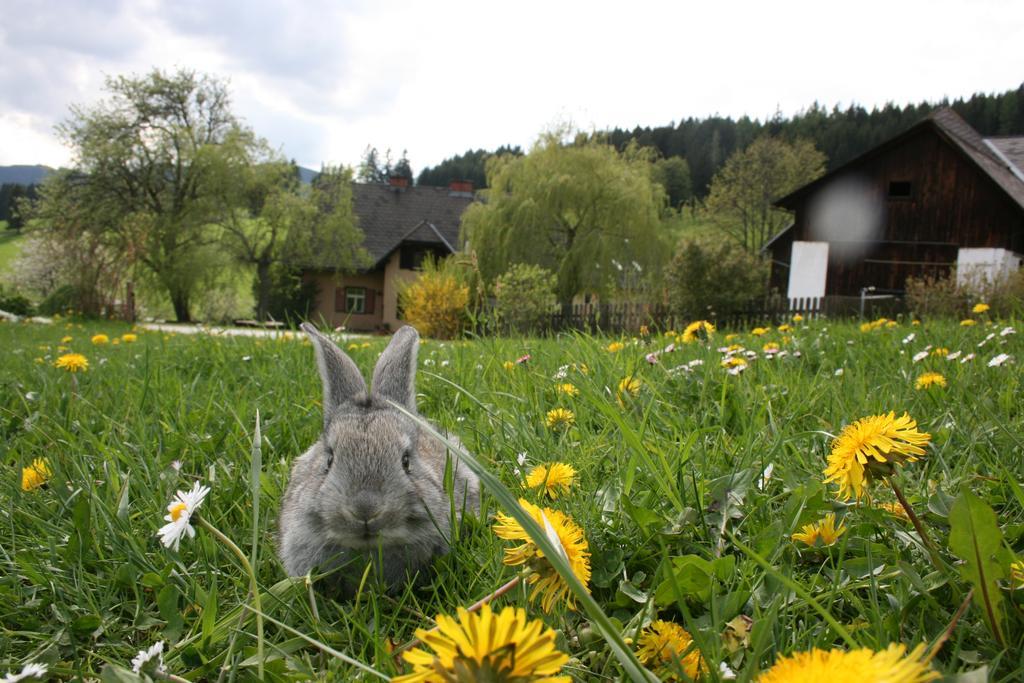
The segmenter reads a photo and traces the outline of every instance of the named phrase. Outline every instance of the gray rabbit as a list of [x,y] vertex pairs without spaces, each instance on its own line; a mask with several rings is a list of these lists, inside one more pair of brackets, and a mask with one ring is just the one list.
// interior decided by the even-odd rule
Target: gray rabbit
[[303,576],[312,569],[333,570],[342,592],[351,592],[362,576],[368,561],[373,563],[374,574],[393,590],[408,576],[427,568],[433,557],[448,550],[452,524],[449,513],[454,509],[458,521],[463,511],[479,512],[479,481],[475,474],[451,455],[450,466],[453,477],[454,506],[444,487],[444,474],[449,458],[446,447],[422,431],[415,422],[388,402],[392,401],[416,415],[415,377],[419,337],[415,329],[406,325],[396,333],[374,367],[371,392],[354,362],[328,338],[306,322],[302,328],[312,340],[323,386],[323,431],[319,440],[295,461],[279,515],[279,554],[289,576]]

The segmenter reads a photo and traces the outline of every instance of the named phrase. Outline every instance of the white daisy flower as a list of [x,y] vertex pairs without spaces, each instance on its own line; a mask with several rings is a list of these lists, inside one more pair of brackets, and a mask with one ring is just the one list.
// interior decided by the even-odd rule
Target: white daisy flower
[[648,363],[653,365],[659,363],[659,355],[656,351],[646,354],[645,359]]
[[843,368],[839,368],[834,371],[834,376],[840,376],[844,375],[844,370]]
[[960,360],[961,364],[966,363],[974,359],[975,358],[975,354],[973,353],[969,353]]
[[1005,353],[1001,353],[991,359],[988,363],[988,367],[995,367],[1000,366],[1009,360],[1011,356]]
[[700,366],[704,364],[704,360],[700,359],[692,360],[686,364],[686,367],[692,369],[696,367]]
[[961,356],[962,352],[958,350],[947,354],[946,359],[947,361],[951,361],[955,360]]
[[903,345],[908,344],[914,340],[916,336],[916,334],[914,333],[910,333],[909,335],[905,337],[902,341]]
[[1016,330],[1012,327],[1008,326],[1002,329],[999,334],[1004,337],[1009,335],[1016,334]]
[[982,341],[977,344],[979,348],[984,346],[987,342],[991,340],[996,336],[995,333],[989,333]]
[[758,490],[764,491],[767,485],[770,481],[772,477],[774,469],[774,463],[769,463],[764,469],[761,477],[758,482]]
[[164,670],[163,654],[164,642],[160,641],[150,647],[150,648],[139,651],[137,655],[132,661],[132,671],[138,675],[144,672],[151,673]]
[[168,523],[159,529],[158,534],[163,545],[177,551],[182,536],[186,534],[193,539],[196,532],[190,523],[191,516],[199,506],[211,489],[196,482],[192,490],[188,492],[178,491],[172,501],[167,508],[168,513],[164,518]]
[[46,675],[47,671],[47,665],[38,663],[30,663],[25,665],[20,673],[10,673],[0,680],[3,683],[14,683],[31,678],[40,678]]
[[929,353],[926,349],[917,353],[913,357],[913,362],[917,363],[918,362],[928,357]]

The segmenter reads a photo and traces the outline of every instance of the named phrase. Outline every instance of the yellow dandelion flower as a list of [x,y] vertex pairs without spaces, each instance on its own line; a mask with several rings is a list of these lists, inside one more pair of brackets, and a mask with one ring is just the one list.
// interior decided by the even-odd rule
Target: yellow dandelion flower
[[526,483],[529,488],[543,488],[543,492],[552,499],[556,499],[562,493],[567,493],[573,484],[576,471],[572,466],[564,463],[556,462],[549,465],[542,464],[535,467],[527,474]]
[[52,476],[52,471],[49,466],[48,461],[44,458],[35,458],[29,466],[22,469],[22,480],[21,487],[23,491],[30,491],[39,488],[49,480]]
[[793,328],[788,324],[782,324],[777,327],[777,331],[784,333],[790,332]]
[[728,369],[745,367],[747,365],[747,361],[741,357],[736,356],[732,356],[721,361],[721,366]]
[[560,407],[547,411],[545,423],[549,429],[566,428],[575,423],[575,414],[570,410]]
[[740,335],[735,333],[732,333],[725,335],[724,339],[726,342],[730,342],[740,337]]
[[91,339],[91,343],[95,345],[104,345],[110,342],[109,337],[105,334],[95,334]]
[[120,338],[115,338],[111,340],[111,344],[114,345],[119,345],[121,342]]
[[1018,560],[1011,563],[1010,572],[1010,579],[1012,587],[1015,590],[1024,588],[1024,561]]
[[739,344],[730,344],[726,349],[726,353],[734,353],[743,350],[743,346]]
[[622,350],[624,347],[624,343],[616,341],[609,344],[606,348],[607,352],[615,353]]
[[640,379],[630,376],[626,376],[619,382],[617,394],[621,404],[622,399],[629,398],[636,398],[640,393],[642,384]]
[[713,324],[706,320],[699,320],[690,323],[684,330],[682,337],[683,343],[691,343],[703,339],[710,338],[714,333],[716,328]]
[[777,353],[780,349],[779,344],[774,342],[770,342],[765,344],[762,348],[763,352],[772,354]]
[[797,313],[792,316],[792,321],[795,322],[801,322],[805,319],[804,318],[801,314]]
[[980,314],[988,312],[990,310],[990,306],[985,303],[976,303],[972,309],[972,313],[976,314]]
[[[524,565],[531,571],[527,583],[534,586],[530,596],[531,601],[540,595],[542,610],[549,612],[556,601],[564,599],[570,608],[576,605],[567,583],[548,561],[520,524],[512,517],[498,512],[493,530],[498,537],[507,540],[522,540],[523,544],[505,550],[504,565]],[[582,528],[575,524],[571,518],[559,511],[535,506],[521,498],[518,503],[548,535],[549,540],[561,549],[564,558],[579,581],[588,589],[591,574],[588,544]]]
[[578,388],[574,384],[570,383],[561,383],[556,385],[556,393],[563,394],[570,396],[578,396],[580,392]]
[[750,332],[756,336],[762,336],[768,333],[770,329],[763,327],[756,327]]
[[72,342],[74,337],[70,336],[65,336],[61,338],[61,344],[68,344]]
[[915,389],[920,390],[929,388],[935,386],[943,388],[947,386],[947,381],[942,374],[935,372],[925,372],[918,377],[915,382]]
[[589,367],[585,364],[579,364],[578,366],[574,363],[573,367],[578,370],[581,374],[585,375],[589,375]]
[[842,522],[837,529],[835,525],[835,517],[834,513],[830,513],[816,523],[804,525],[801,532],[794,533],[791,537],[793,541],[799,541],[809,546],[813,547],[817,545],[817,540],[821,541],[822,546],[830,546],[836,543],[838,538],[848,530]]
[[54,366],[72,373],[76,373],[80,371],[86,371],[88,368],[88,360],[84,355],[76,353],[71,353],[60,356],[54,363]]
[[356,342],[352,342],[347,345],[346,349],[349,351],[354,351],[359,349],[360,345]]
[[876,503],[876,507],[906,522],[912,522],[905,508],[899,503],[886,502]]
[[437,628],[433,630],[418,629],[415,636],[434,652],[418,646],[402,655],[413,668],[410,673],[391,679],[395,683],[446,683],[452,681],[473,681],[559,683],[570,683],[570,676],[557,675],[570,658],[556,648],[556,632],[539,620],[530,620],[524,609],[507,606],[499,613],[492,612],[490,605],[485,604],[478,613],[471,613],[459,607],[457,620],[445,614],[437,617]]
[[825,471],[825,483],[836,482],[840,487],[839,495],[848,500],[852,495],[859,500],[874,474],[888,475],[893,472],[893,466],[907,460],[916,462],[917,456],[925,454],[924,447],[930,442],[930,434],[916,430],[917,423],[906,413],[897,419],[892,410],[886,415],[877,415],[863,418],[847,426],[833,442]]
[[892,644],[885,650],[876,652],[868,648],[861,648],[848,652],[836,649],[828,650],[814,649],[807,652],[800,652],[779,658],[773,666],[758,677],[757,683],[820,683],[826,679],[830,683],[860,683],[873,682],[898,683],[925,683],[937,679],[941,676],[931,669],[926,658],[925,645],[921,644],[908,654],[903,644]]
[[640,336],[645,337],[649,336],[650,332],[649,327],[646,325],[641,325],[639,329],[639,332]]
[[869,322],[866,322],[861,324],[859,328],[862,333],[870,332],[874,329],[873,324]]
[[124,333],[121,338],[125,343],[135,343],[138,338],[136,334],[132,333]]
[[977,324],[975,320],[971,319],[964,319],[960,321],[960,326],[968,327],[969,326],[973,326]]
[[949,355],[949,349],[945,347],[938,347],[932,350],[931,355],[939,357],[944,358]]
[[693,642],[692,636],[681,626],[673,622],[656,620],[643,630],[638,640],[637,658],[644,664],[655,667],[661,680],[681,680],[676,672],[681,669],[688,679],[696,680],[703,673],[707,671],[707,666]]

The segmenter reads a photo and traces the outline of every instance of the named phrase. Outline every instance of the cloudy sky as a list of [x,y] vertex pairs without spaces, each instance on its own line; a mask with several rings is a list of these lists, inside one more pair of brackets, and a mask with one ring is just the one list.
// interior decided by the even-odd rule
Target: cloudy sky
[[667,124],[689,116],[793,114],[816,101],[829,105],[901,103],[1008,90],[1023,83],[1024,12],[1014,1],[763,2],[502,2],[350,2],[342,0],[177,0],[165,2],[154,0],[4,0],[0,32],[0,165],[20,163],[67,164],[70,155],[52,133],[72,103],[89,104],[103,97],[104,76],[188,67],[228,79],[235,110],[256,132],[303,165],[318,169],[322,162],[356,164],[367,145],[408,152],[415,171],[473,147],[491,149],[506,143],[527,147],[541,130],[567,121],[585,129]]

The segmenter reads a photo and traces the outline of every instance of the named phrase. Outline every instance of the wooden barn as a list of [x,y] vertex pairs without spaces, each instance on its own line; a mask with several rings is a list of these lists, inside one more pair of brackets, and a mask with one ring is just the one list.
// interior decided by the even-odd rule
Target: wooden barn
[[983,138],[951,109],[945,107],[898,136],[775,202],[777,206],[794,212],[793,222],[764,246],[772,258],[771,286],[791,298],[861,295],[862,291],[901,294],[908,276],[945,275],[955,266],[959,282],[969,282],[973,278],[996,279],[1020,267],[1024,250],[1024,137]]

